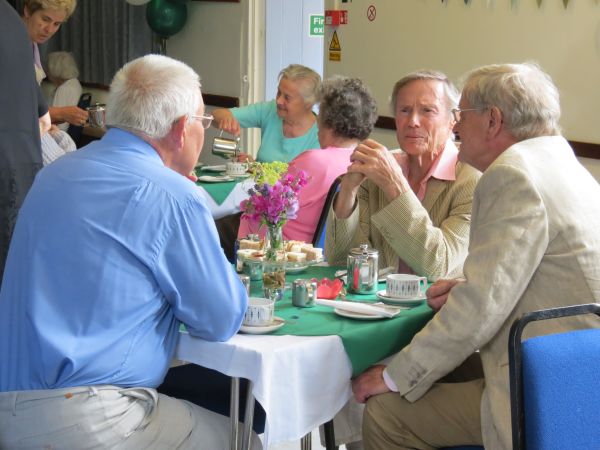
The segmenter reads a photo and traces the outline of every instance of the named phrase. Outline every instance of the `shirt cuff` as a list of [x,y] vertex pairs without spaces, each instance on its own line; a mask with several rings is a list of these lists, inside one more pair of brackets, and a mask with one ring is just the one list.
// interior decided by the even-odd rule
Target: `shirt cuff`
[[383,378],[384,382],[389,389],[393,392],[399,392],[399,390],[396,384],[395,383],[388,374],[387,371],[387,367],[383,372]]

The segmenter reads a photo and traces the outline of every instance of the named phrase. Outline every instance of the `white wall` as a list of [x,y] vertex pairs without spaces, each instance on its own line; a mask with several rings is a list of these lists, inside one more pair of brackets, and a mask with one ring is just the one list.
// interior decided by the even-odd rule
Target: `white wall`
[[[248,10],[248,0],[241,0],[240,3],[197,1],[188,2],[188,19],[183,29],[167,40],[167,55],[183,61],[192,67],[201,76],[202,92],[239,98],[243,101],[248,88],[242,79],[247,65],[245,42],[247,42]],[[213,164],[224,163],[223,159],[210,155],[210,147],[213,137],[219,133],[212,127],[205,133],[205,143],[200,160],[206,163]]]
[[[325,9],[338,8],[349,10],[349,24],[336,27],[342,49],[340,62],[328,61],[328,50],[334,28],[326,26],[324,75],[341,74],[362,77],[370,87],[378,102],[380,115],[391,116],[389,97],[394,83],[404,74],[417,69],[428,68],[442,70],[458,83],[460,77],[474,67],[484,64],[536,60],[552,77],[560,90],[563,114],[561,123],[565,136],[571,140],[600,144],[600,21],[600,4],[592,0],[572,0],[565,10],[562,0],[544,0],[540,9],[534,0],[517,0],[512,8],[513,0],[474,0],[467,5],[462,1],[450,0],[443,4],[438,0],[355,0],[349,3],[342,3],[338,0],[325,0]],[[394,133],[386,130],[376,130],[374,136],[390,147],[397,146]],[[600,161],[582,159],[583,164],[600,180]],[[372,22],[367,19],[367,8],[373,4],[377,10],[376,18]]]

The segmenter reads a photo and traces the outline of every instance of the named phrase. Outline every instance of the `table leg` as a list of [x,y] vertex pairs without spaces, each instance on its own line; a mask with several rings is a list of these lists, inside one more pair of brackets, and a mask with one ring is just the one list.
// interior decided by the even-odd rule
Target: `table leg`
[[335,437],[333,419],[324,424],[324,428],[325,440],[326,450],[337,450],[338,448],[335,444]]
[[246,397],[246,403],[244,417],[244,426],[242,440],[242,450],[249,450],[251,442],[254,412],[255,399],[252,392],[253,388],[253,382],[248,379],[248,383]]
[[300,443],[300,449],[303,450],[311,450],[312,448],[312,435],[309,431],[309,433],[302,437]]
[[238,434],[239,412],[239,389],[240,381],[238,377],[232,377],[231,380],[230,421],[230,450],[238,450],[238,440],[239,442]]

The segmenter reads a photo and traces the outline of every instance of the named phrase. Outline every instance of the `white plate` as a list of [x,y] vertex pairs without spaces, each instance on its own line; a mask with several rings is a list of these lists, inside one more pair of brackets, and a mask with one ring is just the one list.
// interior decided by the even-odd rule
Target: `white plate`
[[203,166],[202,169],[203,171],[216,172],[223,172],[227,169],[226,168],[225,164],[221,165],[219,165]]
[[387,317],[380,314],[365,314],[346,310],[338,308],[334,308],[334,312],[339,315],[343,317],[361,320],[369,320],[382,319]]
[[310,266],[306,265],[299,265],[301,266],[286,267],[286,273],[291,274],[296,274],[301,272],[305,270]]
[[226,170],[225,172],[222,172],[221,175],[224,176],[234,178],[246,178],[251,176],[251,174],[250,173],[236,174],[227,174]]
[[198,177],[198,181],[202,182],[213,183],[225,182],[229,182],[235,180],[231,177],[227,176],[215,176],[206,175]]
[[394,305],[409,306],[417,306],[427,299],[425,296],[420,296],[409,298],[400,298],[392,297],[387,295],[386,290],[381,290],[376,293],[376,296],[380,299],[385,303]]
[[273,316],[273,322],[271,325],[263,326],[250,326],[242,325],[240,328],[240,332],[247,334],[266,334],[274,331],[280,328],[285,324],[285,320],[277,316]]

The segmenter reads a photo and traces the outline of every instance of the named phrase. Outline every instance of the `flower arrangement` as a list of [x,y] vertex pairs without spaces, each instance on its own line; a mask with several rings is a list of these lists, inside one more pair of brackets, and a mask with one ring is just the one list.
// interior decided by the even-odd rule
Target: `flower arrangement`
[[272,162],[270,163],[254,163],[252,167],[253,178],[255,183],[248,191],[250,197],[240,203],[240,207],[245,217],[252,221],[258,221],[269,227],[282,227],[290,219],[296,218],[298,207],[298,193],[307,182],[307,174],[302,170],[295,173],[288,173],[288,164],[281,162]]

